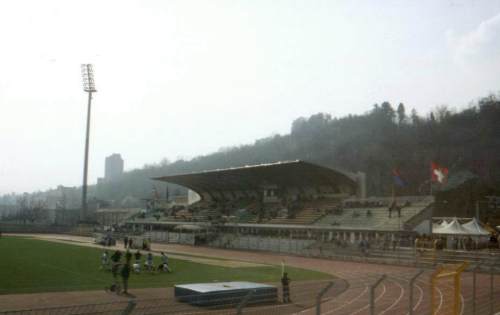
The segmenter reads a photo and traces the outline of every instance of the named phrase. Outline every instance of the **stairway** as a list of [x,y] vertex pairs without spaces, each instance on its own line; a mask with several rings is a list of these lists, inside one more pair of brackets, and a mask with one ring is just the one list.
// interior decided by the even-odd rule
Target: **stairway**
[[266,223],[273,224],[288,224],[303,225],[307,225],[312,224],[323,216],[324,216],[324,211],[319,211],[315,209],[311,208],[307,208],[300,211],[296,214],[295,218],[274,218]]

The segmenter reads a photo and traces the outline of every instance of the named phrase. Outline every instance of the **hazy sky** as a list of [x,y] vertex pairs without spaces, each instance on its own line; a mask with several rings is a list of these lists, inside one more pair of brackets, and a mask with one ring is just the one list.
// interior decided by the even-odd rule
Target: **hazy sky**
[[104,158],[113,153],[122,153],[127,170],[166,158],[172,160],[210,153],[222,147],[248,143],[274,133],[288,133],[293,119],[322,111],[337,116],[368,111],[373,104],[387,100],[394,104],[404,102],[409,111],[414,106],[422,115],[441,103],[461,108],[479,97],[500,90],[500,1],[489,0],[439,1],[312,1],[236,1],[103,1],[30,1],[0,1],[0,193],[42,190],[59,185],[81,185],[87,98],[81,84],[80,63],[94,63],[97,89],[93,104],[89,172],[90,184],[104,174]]

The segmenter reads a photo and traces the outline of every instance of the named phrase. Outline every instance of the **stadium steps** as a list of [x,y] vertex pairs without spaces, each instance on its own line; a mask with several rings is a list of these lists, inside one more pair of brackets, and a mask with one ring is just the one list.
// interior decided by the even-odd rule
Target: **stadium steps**
[[401,209],[401,217],[398,217],[397,211],[393,211],[391,216],[389,219],[389,211],[385,208],[359,208],[343,209],[342,214],[328,214],[316,222],[317,225],[326,225],[360,229],[374,229],[384,231],[391,231],[400,230],[404,227],[404,223],[409,219],[415,216],[419,212],[423,210],[423,206],[416,206],[412,205]]
[[199,210],[194,213],[193,214],[193,221],[200,222],[205,222],[213,220],[215,218],[219,217],[219,213],[216,210],[212,209],[207,209],[205,210]]
[[324,215],[324,211],[319,210],[311,208],[306,208],[298,213],[294,218],[274,218],[266,223],[273,224],[288,224],[305,225],[312,224]]
[[247,212],[241,215],[237,216],[237,219],[239,223],[246,223],[255,222],[256,220],[256,215],[252,214]]

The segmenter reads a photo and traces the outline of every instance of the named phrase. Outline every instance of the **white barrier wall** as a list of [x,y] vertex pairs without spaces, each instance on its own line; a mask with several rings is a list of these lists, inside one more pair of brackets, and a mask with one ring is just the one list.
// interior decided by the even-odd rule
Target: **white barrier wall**
[[223,234],[213,241],[212,240],[211,245],[217,247],[241,249],[279,252],[292,253],[299,253],[305,250],[310,246],[315,243],[315,240],[297,239],[284,239],[269,237],[247,236],[240,236],[232,234]]
[[150,239],[154,242],[160,242],[173,243],[193,245],[195,244],[195,234],[189,233],[182,233],[162,231],[151,231],[146,233],[145,237]]

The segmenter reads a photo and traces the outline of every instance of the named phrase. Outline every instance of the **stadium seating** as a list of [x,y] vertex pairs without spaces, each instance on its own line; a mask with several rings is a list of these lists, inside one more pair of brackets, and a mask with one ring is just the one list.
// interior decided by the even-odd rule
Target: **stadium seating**
[[344,208],[341,212],[336,212],[326,215],[315,223],[318,225],[324,225],[337,226],[345,228],[362,229],[369,229],[383,231],[392,231],[399,230],[404,228],[404,223],[417,215],[427,207],[431,202],[430,200],[425,198],[417,202],[410,203],[406,206],[402,206],[401,210],[401,214],[399,217],[397,211],[393,210],[389,218],[389,211],[387,206],[381,206]]
[[274,224],[296,224],[305,225],[312,224],[324,215],[324,211],[317,209],[307,208],[300,211],[296,214],[294,218],[281,217],[274,218],[265,223]]

